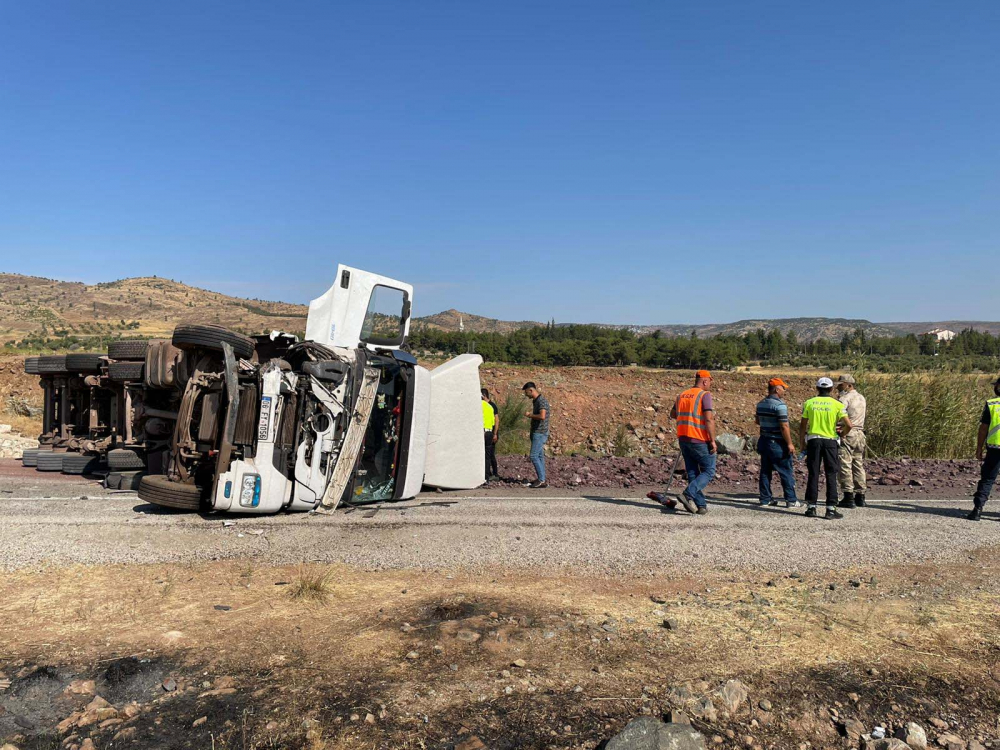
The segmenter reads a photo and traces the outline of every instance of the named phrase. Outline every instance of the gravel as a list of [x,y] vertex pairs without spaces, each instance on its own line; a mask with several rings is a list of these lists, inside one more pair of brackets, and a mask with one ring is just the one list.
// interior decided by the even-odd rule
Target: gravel
[[95,482],[65,477],[54,479],[28,474],[4,477],[0,488],[0,568],[9,570],[46,563],[62,564],[141,563],[251,558],[260,563],[342,562],[370,569],[510,568],[581,569],[609,574],[686,573],[695,570],[821,571],[851,565],[863,567],[928,560],[961,560],[972,550],[997,543],[999,527],[992,512],[980,524],[964,520],[969,500],[953,498],[906,500],[870,498],[869,508],[845,512],[845,520],[804,519],[801,511],[757,507],[755,497],[710,493],[711,514],[701,517],[667,511],[643,498],[648,487],[612,491],[506,488],[486,488],[470,492],[425,494],[414,500],[323,515],[293,514],[265,517],[171,513],[140,502],[133,492],[107,492]]

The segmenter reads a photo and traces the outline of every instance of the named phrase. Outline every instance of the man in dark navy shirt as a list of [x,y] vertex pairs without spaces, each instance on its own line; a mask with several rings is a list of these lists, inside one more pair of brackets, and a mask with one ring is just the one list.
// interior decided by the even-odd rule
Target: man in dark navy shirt
[[764,506],[778,506],[771,493],[771,481],[773,472],[777,470],[782,486],[786,508],[793,508],[799,506],[795,491],[795,482],[792,463],[795,452],[790,430],[787,406],[783,399],[788,386],[781,378],[772,378],[768,384],[768,396],[757,404],[755,421],[760,427],[760,435],[757,445],[757,451],[760,455],[759,492],[759,503]]

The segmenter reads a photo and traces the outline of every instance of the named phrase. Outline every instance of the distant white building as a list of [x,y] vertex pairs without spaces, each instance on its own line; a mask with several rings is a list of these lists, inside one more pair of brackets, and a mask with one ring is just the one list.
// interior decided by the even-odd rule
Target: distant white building
[[953,331],[939,328],[927,332],[923,335],[928,335],[935,336],[938,341],[951,341],[958,335]]

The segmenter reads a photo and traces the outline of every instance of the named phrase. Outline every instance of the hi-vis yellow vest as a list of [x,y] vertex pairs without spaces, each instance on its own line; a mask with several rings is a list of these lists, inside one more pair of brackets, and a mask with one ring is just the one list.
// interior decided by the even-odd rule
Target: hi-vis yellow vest
[[987,400],[987,407],[989,408],[991,419],[987,436],[986,444],[991,447],[1000,448],[1000,398]]
[[495,413],[492,407],[488,401],[482,400],[483,425],[485,431],[492,431],[495,425]]

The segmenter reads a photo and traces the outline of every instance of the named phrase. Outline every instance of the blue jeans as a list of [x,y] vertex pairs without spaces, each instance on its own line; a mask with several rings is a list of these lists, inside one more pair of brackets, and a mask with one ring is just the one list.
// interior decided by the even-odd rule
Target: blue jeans
[[995,482],[1000,471],[1000,449],[992,448],[987,448],[984,453],[984,460],[981,467],[981,478],[978,484],[974,497],[974,504],[978,507],[983,507],[988,500]]
[[760,455],[759,492],[759,500],[761,504],[769,504],[772,500],[771,480],[773,471],[777,471],[782,487],[785,501],[793,503],[797,501],[793,468],[793,456],[783,439],[771,437],[761,436],[757,444],[757,451]]
[[542,433],[536,432],[530,434],[531,440],[531,447],[529,457],[535,469],[538,481],[545,482],[544,446],[548,438],[548,433]]
[[681,441],[680,446],[681,452],[685,462],[685,467],[689,483],[684,492],[699,508],[707,507],[707,501],[702,490],[711,482],[716,472],[716,454],[710,453],[707,443]]

